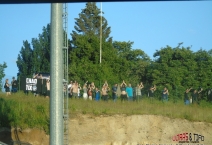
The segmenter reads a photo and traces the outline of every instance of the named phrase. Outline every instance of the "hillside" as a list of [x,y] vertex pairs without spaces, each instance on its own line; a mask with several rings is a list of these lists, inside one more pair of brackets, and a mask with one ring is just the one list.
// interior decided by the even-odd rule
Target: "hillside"
[[[152,115],[111,115],[113,116],[103,115],[97,116],[86,114],[77,114],[79,115],[71,116],[69,126],[70,124],[70,145],[128,145],[134,145],[151,143],[152,144],[157,144],[161,143],[166,144],[170,143],[175,144],[179,143],[179,141],[173,141],[173,137],[178,134],[185,133],[191,133],[192,141],[194,141],[194,137],[198,136],[193,134],[202,135],[199,139],[200,144],[208,145],[212,145],[212,123],[196,122],[191,122],[184,119],[171,119],[167,117]],[[17,140],[18,137],[20,141],[28,142],[34,145],[44,145],[49,144],[49,135],[46,135],[45,132],[38,129],[31,129],[19,130],[1,128],[0,133],[0,141],[3,141],[9,143],[10,139]],[[190,138],[188,134],[188,139]]]

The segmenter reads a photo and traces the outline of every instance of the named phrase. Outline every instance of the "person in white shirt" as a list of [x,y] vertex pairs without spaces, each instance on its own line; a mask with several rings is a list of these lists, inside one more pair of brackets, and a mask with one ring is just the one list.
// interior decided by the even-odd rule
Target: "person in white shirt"
[[72,98],[72,90],[71,92],[72,84],[73,84],[71,80],[70,83],[68,85],[68,94],[69,98]]
[[78,98],[80,98],[81,94],[80,93],[81,88],[82,89],[79,83],[78,88]]

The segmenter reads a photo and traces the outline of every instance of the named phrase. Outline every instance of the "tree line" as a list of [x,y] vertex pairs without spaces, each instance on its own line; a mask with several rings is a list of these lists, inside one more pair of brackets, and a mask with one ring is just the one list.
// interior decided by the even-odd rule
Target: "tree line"
[[[69,80],[76,80],[81,83],[88,81],[91,81],[98,85],[107,80],[109,84],[119,83],[124,80],[135,86],[138,82],[143,82],[147,91],[150,86],[156,84],[159,95],[165,86],[169,89],[170,95],[173,99],[182,99],[186,89],[192,87],[197,89],[201,87],[204,89],[206,94],[208,89],[212,88],[211,84],[212,70],[212,50],[208,51],[201,49],[197,52],[193,52],[190,47],[184,47],[182,42],[173,48],[168,45],[156,51],[153,55],[154,59],[151,59],[142,49],[132,49],[133,41],[115,41],[111,35],[110,37],[111,29],[106,19],[103,15],[102,17],[102,26],[100,25],[101,13],[100,9],[97,7],[95,2],[88,2],[77,18],[75,18],[75,24],[74,29],[70,34],[68,54],[69,56]],[[18,70],[18,76],[22,77],[23,76],[31,77],[33,73],[40,72],[50,72],[50,24],[46,24],[48,25],[42,29],[42,33],[38,35],[38,38],[32,38],[31,44],[26,40],[25,40],[18,56],[17,64]],[[102,27],[102,54],[101,65],[100,63],[100,27]],[[208,99],[207,95],[203,95],[203,99]]]

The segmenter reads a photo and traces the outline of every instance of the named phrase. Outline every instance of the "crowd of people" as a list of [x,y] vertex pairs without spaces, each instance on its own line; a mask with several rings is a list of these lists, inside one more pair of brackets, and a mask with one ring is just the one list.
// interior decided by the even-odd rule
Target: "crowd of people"
[[[34,92],[34,95],[37,96],[41,94],[40,92],[41,92],[41,89],[46,98],[49,98],[50,96],[50,76],[45,77],[44,78],[42,74],[36,73],[37,74],[33,75],[33,79],[38,79],[42,80],[41,83],[43,87],[41,87],[40,91],[39,91]],[[37,88],[38,90],[38,87]]]
[[[135,86],[137,87],[132,87],[130,83],[129,82],[128,86],[124,80],[123,81],[120,85],[116,83],[110,88],[106,80],[104,83],[101,89],[95,86],[94,82],[90,83],[89,85],[87,81],[81,88],[80,84],[76,81],[70,81],[69,85],[68,86],[68,93],[70,98],[80,98],[99,101],[101,95],[101,100],[106,101],[110,98],[115,102],[119,96],[121,101],[127,101],[125,100],[132,101],[138,101],[142,99],[143,94],[144,90],[143,91],[144,86],[142,82],[141,82]],[[200,99],[200,94],[203,90],[202,88],[198,90],[190,88],[185,90],[184,97],[184,103],[185,105],[194,104],[198,104]],[[161,93],[161,100],[166,103],[169,99],[169,91],[167,87],[164,87],[164,88]],[[156,90],[156,85],[152,85],[148,90],[148,94],[147,94],[150,99],[151,103],[154,99],[154,95]],[[109,93],[111,94],[113,95],[109,95]]]
[[[186,90],[184,94],[184,101],[185,105],[194,104],[199,104],[200,99],[200,95],[199,94],[204,90],[202,88],[198,89],[200,90],[194,89],[191,87],[192,88],[187,89]],[[190,94],[188,93],[191,92],[192,89],[193,89],[193,92]]]
[[[130,83],[127,85],[125,81],[123,80],[121,84],[116,83],[110,88],[106,80],[104,83],[101,89],[95,86],[94,82],[88,83],[88,81],[84,83],[82,87],[81,86],[77,81],[70,81],[68,85],[66,85],[66,86],[68,90],[68,94],[69,98],[82,98],[86,100],[94,100],[99,101],[100,99],[107,102],[110,97],[116,103],[118,96],[122,102],[125,101],[138,101],[142,99],[143,91],[144,86],[142,82],[138,83],[134,89]],[[184,95],[184,101],[185,105],[199,103],[199,95],[202,91],[204,89],[200,88],[199,90],[190,88],[189,88],[185,90]],[[10,93],[16,93],[17,91],[18,85],[17,81],[14,76],[10,84],[8,79],[5,80],[4,88],[7,96],[12,94]],[[50,98],[50,77],[49,77],[45,79],[45,94],[46,98]],[[165,102],[168,101],[169,92],[167,88],[165,86],[162,92],[161,100]],[[152,102],[154,98],[154,93],[156,90],[156,85],[154,85],[149,88],[148,92],[148,96]],[[42,79],[42,86],[43,84],[43,80],[42,75],[37,74],[32,77],[35,79]],[[35,96],[39,94],[40,93],[35,92],[34,94]],[[194,91],[190,94],[191,90],[193,90]]]
[[[68,94],[70,98],[82,98],[86,100],[88,99],[90,100],[94,100],[99,101],[101,95],[101,100],[106,101],[108,101],[111,95],[111,99],[115,102],[116,102],[118,97],[120,97],[121,101],[127,101],[125,100],[132,101],[137,101],[141,100],[142,96],[142,90],[144,87],[143,83],[137,84],[138,85],[134,88],[133,89],[130,83],[127,85],[123,79],[123,82],[119,85],[116,83],[110,88],[106,80],[104,83],[101,89],[95,86],[94,82],[92,82],[88,84],[88,81],[84,83],[85,84],[81,87],[79,83],[76,81],[70,81],[70,83],[68,85]],[[150,96],[151,97],[155,96],[154,95],[154,91],[156,90],[156,86],[154,84],[154,88],[150,88],[152,92]]]

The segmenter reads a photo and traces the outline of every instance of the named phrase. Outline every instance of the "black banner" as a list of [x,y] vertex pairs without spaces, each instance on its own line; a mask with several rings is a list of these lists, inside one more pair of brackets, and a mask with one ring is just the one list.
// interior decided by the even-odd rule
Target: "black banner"
[[46,79],[37,79],[22,77],[20,81],[20,90],[25,91],[29,91],[40,94],[45,94],[46,92]]

